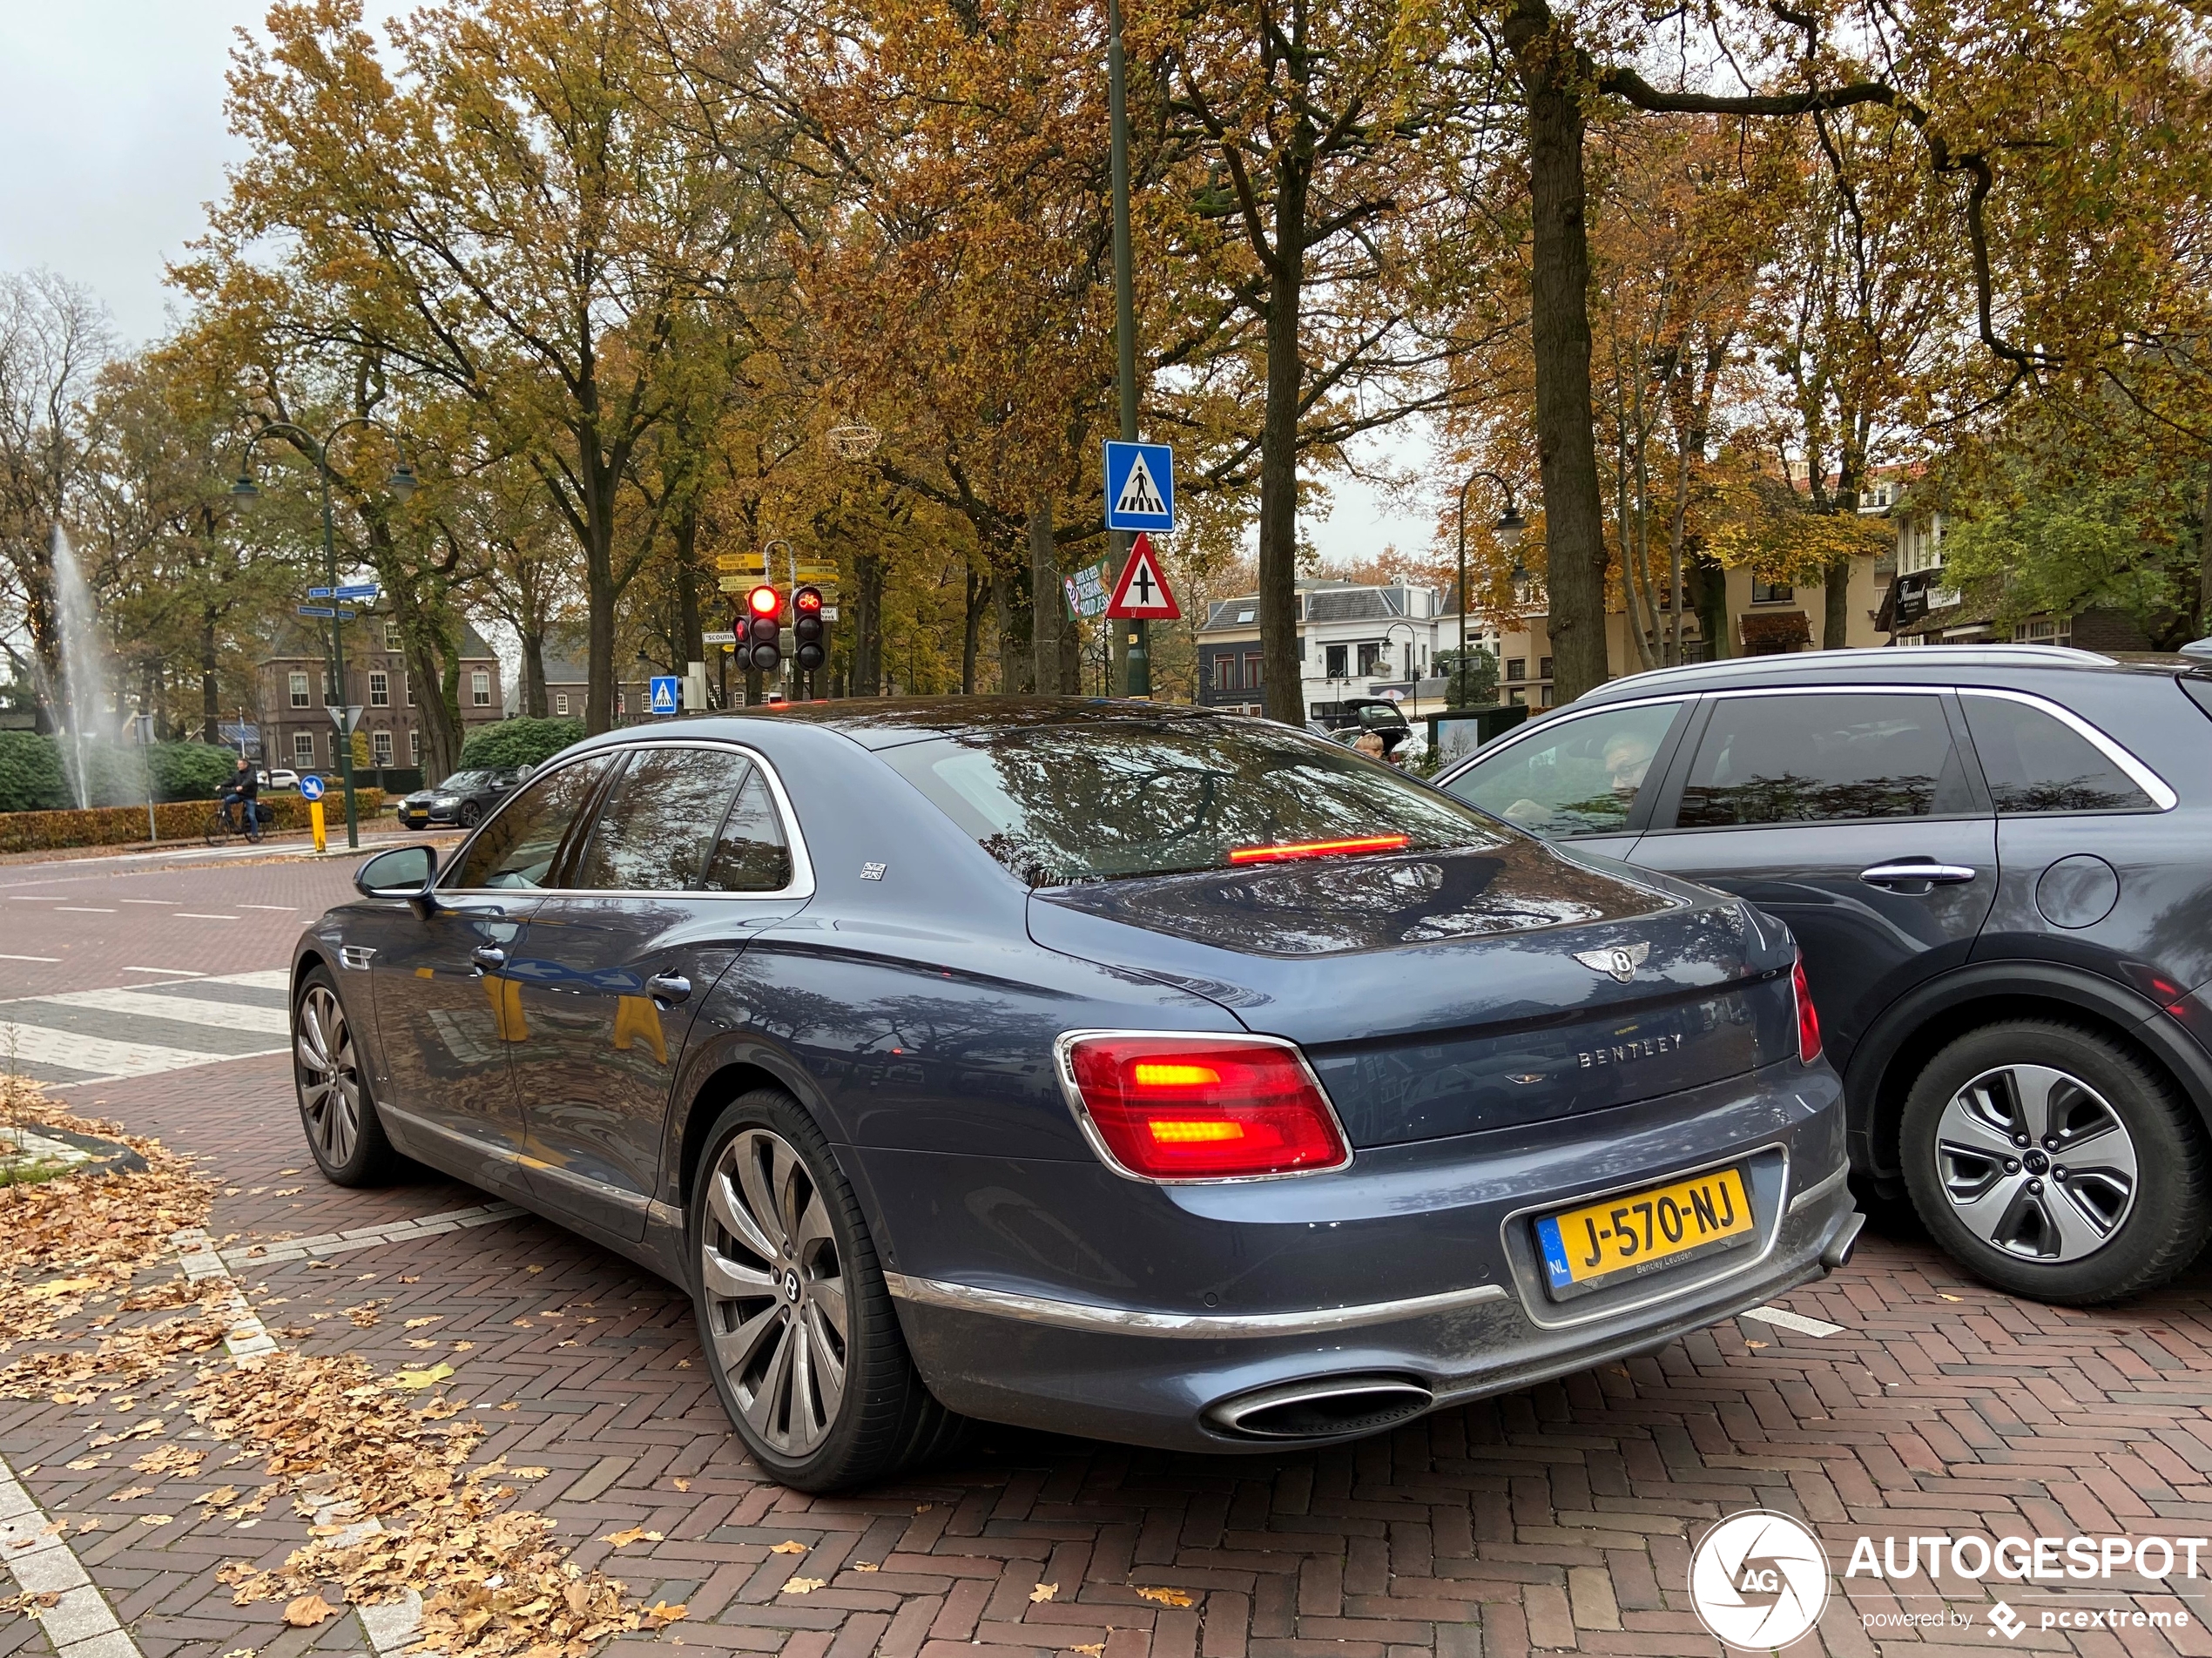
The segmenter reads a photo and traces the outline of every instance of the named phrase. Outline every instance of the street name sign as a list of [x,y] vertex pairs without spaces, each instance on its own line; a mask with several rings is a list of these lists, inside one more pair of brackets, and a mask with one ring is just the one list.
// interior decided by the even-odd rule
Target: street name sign
[[1106,610],[1108,615],[1116,618],[1175,620],[1183,614],[1160,567],[1147,535],[1139,532]]
[[340,585],[335,590],[334,596],[341,600],[376,600],[380,590],[375,583]]
[[1106,526],[1109,530],[1170,532],[1176,529],[1172,447],[1109,441],[1104,445]]
[[323,618],[335,617],[338,612],[334,606],[309,604],[295,606],[296,613],[302,616]]

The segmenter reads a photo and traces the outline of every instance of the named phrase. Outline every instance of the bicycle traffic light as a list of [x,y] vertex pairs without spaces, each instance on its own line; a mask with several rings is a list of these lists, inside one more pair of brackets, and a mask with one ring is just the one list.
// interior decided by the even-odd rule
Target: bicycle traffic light
[[779,648],[781,596],[773,585],[764,583],[752,589],[747,597],[748,618],[745,633],[749,648],[747,657],[751,667],[764,671],[774,671],[782,660]]
[[810,674],[821,669],[828,660],[823,614],[824,596],[819,587],[809,585],[798,588],[792,596],[794,657],[799,671]]

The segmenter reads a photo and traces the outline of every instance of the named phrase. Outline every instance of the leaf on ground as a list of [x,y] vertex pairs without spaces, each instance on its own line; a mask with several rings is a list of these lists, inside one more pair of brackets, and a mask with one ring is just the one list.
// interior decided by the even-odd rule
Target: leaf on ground
[[851,1569],[860,1573],[873,1573],[880,1570],[879,1563],[863,1562],[853,1563]]
[[796,1595],[805,1595],[825,1586],[826,1580],[799,1576],[792,1576],[784,1585],[781,1593]]
[[105,1280],[96,1277],[75,1277],[58,1278],[30,1287],[25,1293],[34,1297],[48,1298],[77,1293],[101,1287]]
[[781,1554],[804,1554],[808,1551],[808,1546],[794,1540],[786,1540],[771,1547],[771,1553]]
[[649,1531],[642,1527],[632,1527],[607,1535],[602,1540],[620,1550],[641,1540],[657,1542],[663,1540],[663,1533],[656,1531]]
[[429,1315],[409,1318],[404,1321],[404,1329],[415,1330],[442,1320],[444,1315]]
[[150,1526],[164,1526],[172,1523],[174,1516],[165,1514],[146,1514],[139,1516],[139,1523]]
[[1105,1642],[1077,1644],[1070,1649],[1077,1653],[1086,1655],[1086,1658],[1100,1658],[1105,1648]]
[[1038,1583],[1032,1589],[1029,1597],[1030,1603],[1043,1603],[1052,1601],[1056,1594],[1058,1587],[1056,1583]]
[[451,1377],[455,1372],[449,1365],[442,1361],[426,1369],[401,1367],[391,1379],[391,1385],[402,1389],[417,1390],[431,1386]]
[[662,1601],[645,1609],[642,1615],[644,1628],[656,1628],[685,1619],[688,1610],[687,1603],[671,1604]]
[[1142,1598],[1163,1606],[1173,1607],[1188,1607],[1194,1604],[1194,1596],[1187,1591],[1170,1587],[1139,1587],[1134,1592]]
[[690,1479],[683,1477],[674,1477],[671,1481],[676,1489],[680,1492],[688,1493],[691,1487],[691,1482]]
[[318,1592],[310,1592],[295,1597],[285,1606],[282,1615],[286,1625],[296,1628],[313,1628],[338,1614],[338,1608],[327,1602]]
[[112,1502],[119,1502],[133,1500],[152,1493],[153,1487],[150,1486],[135,1486],[110,1495],[106,1500]]

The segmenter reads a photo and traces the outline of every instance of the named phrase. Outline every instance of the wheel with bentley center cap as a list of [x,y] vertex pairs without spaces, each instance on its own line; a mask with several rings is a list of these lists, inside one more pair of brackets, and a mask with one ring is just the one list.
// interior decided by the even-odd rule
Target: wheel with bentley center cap
[[386,1136],[362,1068],[365,1058],[354,1036],[352,1023],[327,968],[316,967],[304,977],[293,1012],[293,1034],[296,1095],[310,1150],[324,1176],[340,1185],[360,1186],[382,1183],[401,1170],[405,1161]]
[[860,1206],[819,1129],[794,1099],[779,1090],[759,1088],[726,1108],[710,1136],[691,1195],[691,1235],[698,1318],[709,1367],[732,1421],[755,1459],[779,1483],[806,1491],[829,1491],[876,1481],[946,1445],[958,1420],[929,1394],[907,1351]]

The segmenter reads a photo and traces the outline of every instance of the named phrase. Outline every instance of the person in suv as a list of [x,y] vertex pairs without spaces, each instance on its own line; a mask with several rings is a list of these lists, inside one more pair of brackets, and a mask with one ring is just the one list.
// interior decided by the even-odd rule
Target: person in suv
[[1966,1267],[2005,1290],[2059,1303],[2099,1304],[2155,1287],[2188,1265],[2212,1234],[2212,660],[2183,657],[2131,662],[2043,645],[1804,652],[1661,670],[1620,679],[1503,737],[1437,780],[1453,794],[1558,843],[1735,892],[1789,924],[1798,935],[1831,1055],[1845,1077],[1854,1171],[1873,1196],[1910,1201],[1934,1237]]

